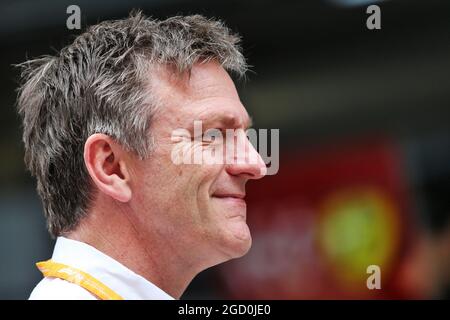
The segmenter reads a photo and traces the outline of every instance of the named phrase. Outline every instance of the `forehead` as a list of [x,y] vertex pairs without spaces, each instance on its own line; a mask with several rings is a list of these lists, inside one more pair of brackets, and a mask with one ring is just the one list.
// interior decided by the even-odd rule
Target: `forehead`
[[184,127],[188,126],[195,121],[202,121],[212,126],[214,125],[227,127],[246,127],[250,126],[250,120],[248,114],[240,100],[235,86],[232,80],[226,71],[217,62],[209,62],[207,63],[194,65],[190,73],[181,76],[177,74],[165,71],[160,71],[157,77],[153,79],[153,93],[157,95],[161,101],[162,106],[158,110],[159,117],[163,121],[176,122],[177,125]]

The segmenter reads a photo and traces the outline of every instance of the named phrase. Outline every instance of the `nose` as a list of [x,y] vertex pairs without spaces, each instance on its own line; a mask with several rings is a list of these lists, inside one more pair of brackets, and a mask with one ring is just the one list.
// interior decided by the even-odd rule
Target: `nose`
[[263,159],[244,134],[243,139],[241,134],[239,139],[241,141],[235,145],[232,159],[229,157],[227,157],[228,161],[227,160],[226,168],[227,172],[231,175],[238,176],[244,176],[248,179],[252,179],[255,180],[263,178],[267,172],[267,167]]

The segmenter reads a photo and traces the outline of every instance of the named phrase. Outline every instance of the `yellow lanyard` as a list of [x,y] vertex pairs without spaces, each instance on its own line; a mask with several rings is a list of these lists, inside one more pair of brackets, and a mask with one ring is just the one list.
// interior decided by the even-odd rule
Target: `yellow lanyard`
[[105,285],[97,279],[86,273],[78,269],[71,267],[67,265],[55,262],[51,260],[46,260],[48,261],[39,262],[35,264],[45,277],[52,277],[59,278],[78,285],[90,292],[98,297],[103,300],[124,300],[121,296]]

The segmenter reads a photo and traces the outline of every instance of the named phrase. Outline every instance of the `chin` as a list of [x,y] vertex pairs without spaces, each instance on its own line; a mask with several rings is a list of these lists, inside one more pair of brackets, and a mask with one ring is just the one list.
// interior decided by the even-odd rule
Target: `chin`
[[252,244],[252,240],[250,232],[248,225],[243,221],[235,222],[230,229],[231,235],[228,244],[228,250],[230,259],[238,258],[244,256],[250,249]]
[[211,249],[217,254],[213,254],[210,252],[208,265],[205,269],[225,262],[234,259],[239,258],[245,255],[250,249],[252,244],[252,239],[249,231],[245,232],[242,231],[238,233],[232,232],[231,234],[229,229],[225,231],[221,237],[217,237],[218,235],[216,232],[216,245]]
[[236,252],[235,256],[232,258],[239,258],[247,254],[251,247],[252,241],[251,237],[249,237],[248,240],[245,241],[245,243],[242,243],[239,248]]

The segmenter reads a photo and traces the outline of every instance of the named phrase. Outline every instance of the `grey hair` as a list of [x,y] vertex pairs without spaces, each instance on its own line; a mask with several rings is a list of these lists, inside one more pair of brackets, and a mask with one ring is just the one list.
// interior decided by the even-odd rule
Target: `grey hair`
[[214,60],[221,64],[228,72],[243,76],[248,69],[240,47],[240,38],[229,30],[221,21],[208,19],[200,15],[177,16],[162,20],[148,18],[140,12],[134,12],[126,19],[102,22],[89,28],[55,56],[46,56],[21,63],[21,85],[18,90],[17,110],[23,121],[23,137],[26,166],[37,181],[37,190],[42,201],[48,229],[53,237],[72,231],[87,213],[95,195],[93,185],[84,163],[83,155],[86,138],[95,133],[105,133],[141,158],[149,157],[152,148],[150,124],[158,99],[150,93],[149,76],[153,66],[166,66],[178,73],[189,72],[194,64]]

